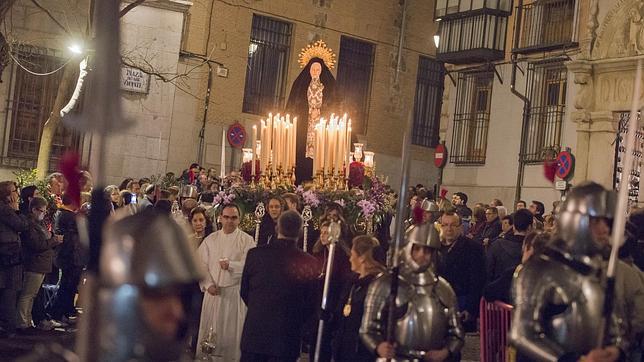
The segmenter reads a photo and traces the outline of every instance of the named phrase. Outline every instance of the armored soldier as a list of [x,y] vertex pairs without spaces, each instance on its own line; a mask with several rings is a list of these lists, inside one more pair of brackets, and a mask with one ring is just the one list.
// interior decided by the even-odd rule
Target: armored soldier
[[449,360],[457,362],[460,358],[460,350],[463,346],[464,334],[458,316],[458,309],[456,297],[451,287],[444,279],[437,276],[434,270],[436,251],[440,246],[438,231],[432,222],[413,226],[407,231],[407,242],[400,252],[401,263],[396,301],[396,311],[394,331],[395,341],[393,345],[386,340],[388,307],[387,299],[391,289],[391,274],[386,274],[375,280],[369,288],[365,301],[365,310],[360,331],[361,338],[367,347],[380,357],[391,358],[396,361]]
[[559,216],[559,233],[543,253],[530,259],[515,275],[513,294],[516,309],[513,315],[510,340],[522,356],[539,361],[576,361],[584,355],[591,360],[615,361],[626,348],[625,341],[622,337],[622,323],[615,313],[611,314],[609,333],[605,337],[608,347],[598,348],[604,327],[602,322],[605,291],[605,274],[599,245],[593,241],[591,225],[596,218],[611,219],[615,204],[615,194],[594,183],[585,183],[573,189],[563,204]]

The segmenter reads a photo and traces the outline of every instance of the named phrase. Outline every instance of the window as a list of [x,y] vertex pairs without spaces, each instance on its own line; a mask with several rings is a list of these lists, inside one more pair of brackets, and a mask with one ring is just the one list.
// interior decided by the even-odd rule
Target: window
[[487,136],[490,114],[491,97],[494,73],[490,71],[483,72],[464,72],[459,74],[452,140],[453,148],[450,161],[456,164],[485,164]]
[[531,63],[528,68],[528,97],[531,101],[527,129],[528,134],[524,157],[524,161],[530,163],[537,163],[554,156],[560,151],[560,141],[565,108],[567,70],[561,61],[545,63]]
[[285,96],[285,87],[292,31],[292,24],[264,16],[253,15],[251,35],[249,49],[243,107],[243,112],[255,114],[266,114],[280,108],[283,104]]
[[441,19],[447,16],[454,15],[458,16],[460,14],[471,12],[511,12],[512,0],[437,0],[435,3],[434,19]]
[[[619,190],[624,178],[623,172],[625,165],[625,153],[626,149],[625,140],[630,120],[630,112],[616,112],[616,118],[618,118],[618,127],[617,136],[615,144],[615,155],[613,175],[613,186],[615,190]],[[644,150],[644,126],[641,122],[641,115],[638,111],[637,117],[637,121],[640,125],[636,132],[636,148],[633,154],[633,162],[631,175],[628,179],[629,192],[628,193],[628,204],[629,208],[638,204],[639,200],[640,181],[641,175],[642,152],[638,150]]]
[[527,53],[533,51],[551,50],[566,46],[571,46],[575,44],[575,22],[576,4],[575,0],[547,0],[543,1],[535,1],[526,4],[519,10],[523,12],[523,20],[521,26],[521,32],[520,43],[513,45],[518,49],[514,50],[519,53]]
[[435,147],[438,142],[438,136],[445,74],[443,64],[433,59],[421,56],[419,60],[414,108],[414,121],[412,139],[412,144],[428,147]]
[[354,120],[354,129],[357,134],[366,132],[370,91],[374,57],[374,45],[370,43],[347,37],[341,36],[340,49],[337,74],[337,85],[340,92],[340,96],[344,103],[343,108],[350,116]]
[[[11,117],[7,152],[8,158],[21,159],[29,163],[18,163],[24,167],[34,167],[38,154],[43,126],[52,110],[62,75],[62,70],[47,76],[38,76],[31,74],[14,64],[12,68],[13,96],[9,101],[7,113]],[[39,73],[49,72],[60,67],[64,60],[58,56],[57,52],[52,50],[24,46],[19,48],[16,56],[21,64],[31,71]],[[77,149],[79,144],[80,137],[78,133],[67,129],[61,123],[55,134],[51,151],[52,167],[56,161],[68,148]],[[70,97],[73,89],[69,89]]]

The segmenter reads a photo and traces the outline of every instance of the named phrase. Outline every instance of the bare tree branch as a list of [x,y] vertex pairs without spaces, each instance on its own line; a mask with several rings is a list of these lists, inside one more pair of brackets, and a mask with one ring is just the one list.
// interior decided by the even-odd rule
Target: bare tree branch
[[141,4],[146,0],[135,0],[135,1],[129,4],[124,8],[120,11],[119,16],[120,18],[127,14],[130,11],[139,5]]
[[47,14],[50,19],[63,30],[66,34],[70,35],[70,33],[67,28],[64,27],[53,15],[53,14],[39,3],[38,0],[31,0],[33,4],[37,7],[42,11]]

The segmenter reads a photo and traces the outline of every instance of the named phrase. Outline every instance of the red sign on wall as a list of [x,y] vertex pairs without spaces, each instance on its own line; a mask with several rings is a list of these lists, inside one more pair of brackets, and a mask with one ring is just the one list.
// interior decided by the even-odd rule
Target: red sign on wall
[[447,159],[447,150],[444,144],[439,144],[435,149],[434,163],[437,168],[442,168],[445,166]]

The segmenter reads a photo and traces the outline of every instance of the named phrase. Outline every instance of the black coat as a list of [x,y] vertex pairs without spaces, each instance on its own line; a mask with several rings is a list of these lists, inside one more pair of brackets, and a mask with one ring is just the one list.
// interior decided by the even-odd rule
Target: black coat
[[502,227],[500,219],[497,217],[490,223],[486,223],[484,228],[479,237],[481,244],[484,238],[488,238],[490,243],[491,242],[496,239],[502,231]]
[[304,321],[314,313],[313,297],[318,269],[316,259],[296,248],[295,241],[275,239],[270,244],[254,248],[248,252],[242,276],[240,294],[248,309],[242,334],[240,347],[242,352],[266,355],[283,358],[295,358],[300,355],[301,335]]
[[258,246],[265,245],[271,240],[276,239],[276,224],[270,216],[267,213],[263,218],[259,230],[259,237],[257,243]]
[[20,215],[5,202],[0,202],[0,289],[6,288],[9,289],[20,289],[22,282],[22,262],[21,241],[19,233],[25,231],[29,226],[28,220],[24,215]]
[[485,282],[485,263],[483,247],[479,244],[464,236],[460,236],[451,246],[442,245],[439,254],[438,271],[439,275],[447,280],[453,289],[459,301],[460,310],[467,310],[473,317],[478,315],[479,302],[482,294],[482,290]]
[[76,219],[76,215],[74,212],[61,208],[56,212],[54,220],[54,234],[63,235],[63,242],[58,248],[58,252],[55,259],[56,266],[62,269],[76,267],[80,267],[84,265],[86,261],[85,252],[81,244],[77,228]]
[[50,273],[52,270],[52,263],[54,255],[53,247],[57,245],[55,238],[50,232],[46,230],[44,223],[30,218],[28,230],[22,233],[23,251],[23,262],[25,271],[37,273]]
[[493,281],[499,278],[503,272],[509,269],[513,269],[520,264],[522,255],[522,246],[525,235],[517,235],[511,234],[502,239],[498,239],[489,247],[486,257],[486,268],[488,281]]
[[[362,362],[373,361],[376,357],[361,341],[359,335],[359,331],[364,311],[364,303],[368,288],[370,284],[376,277],[376,275],[369,275],[362,278],[356,278],[346,285],[336,309],[337,318],[334,324],[335,334],[333,340],[333,350],[334,360],[338,362]],[[350,313],[347,317],[342,313],[351,295],[350,307]]]

